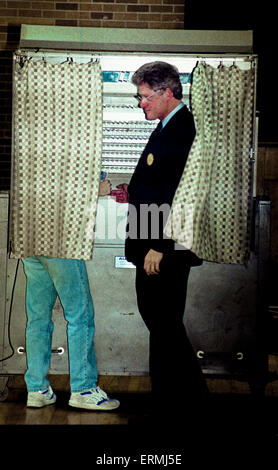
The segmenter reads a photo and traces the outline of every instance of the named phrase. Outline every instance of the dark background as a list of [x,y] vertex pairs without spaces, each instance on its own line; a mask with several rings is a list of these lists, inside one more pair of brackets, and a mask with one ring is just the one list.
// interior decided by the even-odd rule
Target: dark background
[[277,16],[275,2],[267,0],[261,2],[257,2],[248,0],[234,0],[231,2],[226,2],[218,0],[185,0],[185,21],[184,25],[185,29],[222,30],[248,30],[250,29],[254,31],[254,53],[258,55],[257,109],[259,113],[259,142],[278,142],[277,121],[275,113],[278,104],[276,88],[278,66],[277,65]]

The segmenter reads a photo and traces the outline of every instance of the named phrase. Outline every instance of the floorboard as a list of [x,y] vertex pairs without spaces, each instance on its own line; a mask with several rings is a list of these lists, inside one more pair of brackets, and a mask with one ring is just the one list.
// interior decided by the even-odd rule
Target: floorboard
[[[249,467],[252,459],[269,458],[272,452],[278,453],[278,397],[262,397],[258,399],[246,394],[211,394],[211,398],[205,409],[199,410],[189,408],[186,416],[180,414],[178,396],[165,397],[165,409],[161,411],[159,422],[155,424],[143,418],[150,412],[150,393],[122,393],[108,394],[120,400],[121,404],[120,409],[107,412],[97,412],[75,409],[68,406],[69,392],[57,391],[57,404],[39,409],[26,408],[26,390],[12,391],[6,401],[0,402],[0,435],[1,449],[6,451],[8,445],[13,446],[11,451],[13,458],[22,457],[31,444],[33,449],[47,444],[48,449],[63,451],[69,456],[72,450],[82,449],[82,455],[89,454],[93,463],[104,456],[133,456],[133,466],[138,466],[142,455],[180,455],[184,463],[190,453],[194,456],[195,466],[204,459],[208,462],[211,458],[215,463],[224,453],[224,462],[229,463],[240,455],[241,462],[245,451]],[[165,412],[171,409],[173,418],[170,425],[164,418]],[[155,468],[167,468],[167,464]],[[132,467],[130,461],[128,468]],[[137,421],[137,416],[142,418]]]

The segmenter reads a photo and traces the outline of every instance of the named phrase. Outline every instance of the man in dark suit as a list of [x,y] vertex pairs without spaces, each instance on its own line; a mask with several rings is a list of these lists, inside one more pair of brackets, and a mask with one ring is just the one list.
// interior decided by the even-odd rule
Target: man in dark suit
[[163,235],[163,229],[195,135],[194,120],[186,105],[182,101],[182,87],[177,69],[171,65],[164,62],[153,62],[140,67],[135,73],[132,80],[138,90],[137,98],[147,120],[160,120],[159,125],[152,134],[140,158],[128,187],[129,201],[129,210],[125,251],[127,259],[136,265],[136,290],[139,311],[150,333],[150,373],[152,385],[153,408],[158,412],[181,411],[207,395],[207,387],[195,353],[187,336],[183,321],[186,298],[187,282],[191,266],[201,265],[202,261],[190,251],[176,245],[174,241]]

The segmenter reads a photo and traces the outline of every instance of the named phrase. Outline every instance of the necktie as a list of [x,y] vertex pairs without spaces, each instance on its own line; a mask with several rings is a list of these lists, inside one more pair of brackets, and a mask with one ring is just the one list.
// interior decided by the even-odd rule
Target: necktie
[[152,133],[150,137],[150,139],[152,139],[156,137],[160,132],[162,128],[162,122],[160,121],[157,126]]

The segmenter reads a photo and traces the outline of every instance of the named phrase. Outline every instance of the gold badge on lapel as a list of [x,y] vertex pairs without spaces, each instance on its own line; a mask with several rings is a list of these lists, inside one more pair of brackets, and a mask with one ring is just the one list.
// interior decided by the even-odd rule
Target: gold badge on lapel
[[147,163],[150,167],[153,163],[154,159],[154,156],[151,152],[150,154],[148,154],[147,159]]

